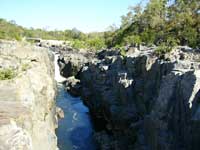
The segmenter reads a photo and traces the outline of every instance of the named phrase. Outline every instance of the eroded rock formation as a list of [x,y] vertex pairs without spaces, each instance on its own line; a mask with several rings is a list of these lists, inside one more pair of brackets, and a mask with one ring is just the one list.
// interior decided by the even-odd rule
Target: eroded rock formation
[[78,76],[78,74],[82,67],[90,61],[92,61],[94,58],[94,53],[82,52],[75,50],[69,51],[61,51],[61,55],[58,61],[58,62],[60,69],[61,75],[67,78],[73,76]]
[[[57,125],[56,108],[55,103],[56,85],[54,79],[53,55],[46,49],[32,46],[28,44],[20,44],[16,42],[12,42],[0,41],[0,70],[9,70],[9,72],[5,72],[5,76],[1,78],[0,85],[0,149],[3,150],[57,150],[57,138],[55,134],[55,129]],[[10,76],[8,81],[6,76]]]
[[[155,150],[197,150],[200,146],[199,142],[200,136],[200,122],[199,117],[200,109],[199,105],[200,95],[200,52],[182,47],[177,47],[174,51],[169,54],[165,55],[164,59],[160,59],[154,54],[154,50],[148,48],[144,51],[136,51],[125,57],[119,55],[119,53],[111,51],[105,51],[98,54],[98,60],[90,61],[86,64],[82,64],[80,68],[83,68],[79,72],[79,78],[82,86],[80,90],[84,103],[89,107],[92,115],[98,126],[101,125],[96,136],[97,142],[99,143],[100,149],[107,150],[113,149],[118,150],[144,150],[148,149]],[[68,59],[67,62],[74,63]]]

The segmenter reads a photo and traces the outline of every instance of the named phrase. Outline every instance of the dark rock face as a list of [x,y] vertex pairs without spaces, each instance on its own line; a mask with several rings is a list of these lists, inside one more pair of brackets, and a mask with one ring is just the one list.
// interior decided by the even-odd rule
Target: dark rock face
[[[160,60],[151,53],[142,52],[138,55],[124,58],[118,55],[108,56],[101,56],[102,61],[95,63],[91,63],[87,66],[83,67],[80,78],[82,87],[81,95],[85,103],[90,109],[92,114],[98,119],[103,120],[105,129],[107,132],[102,131],[97,134],[97,139],[102,149],[130,150],[135,149],[139,150],[148,149],[156,150],[195,149],[193,150],[199,149],[198,139],[200,134],[199,130],[200,126],[198,117],[199,109],[198,101],[200,96],[200,70],[199,62],[195,61],[194,57],[200,57],[200,55],[192,52],[181,52],[177,50],[172,54],[167,56],[169,61]],[[183,53],[186,60],[182,60]],[[101,139],[105,136],[104,140]]]
[[61,75],[67,78],[71,76],[77,76],[82,67],[93,57],[92,54],[88,56],[86,53],[81,53],[77,51],[65,51],[67,52],[62,52],[62,53],[58,61],[58,63],[60,67],[60,69]]
[[147,48],[143,51],[136,50],[125,57],[120,56],[119,52],[110,50],[108,51],[104,50],[97,54],[97,59],[93,57],[89,57],[84,54],[65,54],[59,61],[61,68],[61,72],[65,77],[76,76],[81,80],[69,80],[66,85],[67,89],[76,95],[81,95],[84,102],[89,108],[95,124],[97,132],[95,135],[96,140],[102,150],[155,150],[197,150],[200,146],[199,142],[200,136],[200,107],[199,103],[200,97],[200,52],[179,47],[168,55],[166,53],[164,61],[156,57],[152,48]]
[[77,79],[73,76],[68,78],[67,78],[64,84],[65,84],[65,88],[72,96],[76,97],[80,96],[81,87],[80,82],[81,81]]

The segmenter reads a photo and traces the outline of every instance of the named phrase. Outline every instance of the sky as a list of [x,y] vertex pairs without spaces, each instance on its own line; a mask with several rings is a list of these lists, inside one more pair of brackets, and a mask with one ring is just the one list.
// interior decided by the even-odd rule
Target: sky
[[135,5],[141,0],[0,0],[0,18],[3,18],[7,20],[15,20],[17,24],[26,27],[41,28],[49,30],[55,30],[53,29],[62,30],[76,28],[83,32],[105,31],[110,25],[115,24],[118,26],[120,26],[121,16],[126,14],[128,11],[128,7]]

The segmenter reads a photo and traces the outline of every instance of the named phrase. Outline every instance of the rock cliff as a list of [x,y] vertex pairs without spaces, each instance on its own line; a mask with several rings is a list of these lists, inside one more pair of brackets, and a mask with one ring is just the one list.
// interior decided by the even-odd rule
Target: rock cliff
[[[97,61],[90,61],[82,67],[79,73],[79,77],[81,85],[80,92],[84,102],[90,109],[90,111],[98,127],[96,135],[96,139],[99,144],[100,149],[107,150],[113,149],[118,150],[167,150],[197,150],[200,146],[199,142],[200,136],[200,117],[199,119],[200,107],[199,103],[200,97],[200,52],[196,50],[187,49],[187,47],[178,47],[162,59],[158,58],[154,53],[154,49],[148,48],[144,51],[135,51],[126,56],[121,56],[115,51],[104,51],[99,53]],[[67,61],[73,62],[68,59]]]
[[62,54],[58,60],[59,68],[60,66],[60,71],[61,75],[67,78],[71,76],[78,76],[78,74],[82,67],[90,61],[92,61],[94,58],[94,53],[82,52],[76,50],[71,49],[66,51],[61,51],[61,55]]
[[57,126],[57,122],[55,101],[56,89],[56,85],[54,79],[54,75],[53,56],[47,49],[43,48],[35,47],[28,44],[19,43],[15,42],[1,41],[0,44],[0,69],[1,73],[0,90],[0,150],[57,150],[57,138],[55,134],[55,129]]

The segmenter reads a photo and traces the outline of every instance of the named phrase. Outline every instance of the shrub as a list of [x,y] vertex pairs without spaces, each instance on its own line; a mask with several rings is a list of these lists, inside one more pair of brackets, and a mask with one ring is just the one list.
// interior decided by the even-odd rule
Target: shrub
[[196,47],[198,44],[198,39],[197,41],[198,34],[196,30],[196,29],[189,27],[187,29],[183,31],[182,35],[184,40],[186,43],[183,44],[187,44],[191,47],[196,48]]
[[134,45],[132,44],[137,45],[141,44],[142,41],[141,40],[140,36],[136,35],[131,35],[133,36],[129,36],[124,39],[124,40],[126,44],[129,44]]
[[82,49],[80,48],[87,49],[98,50],[103,48],[105,47],[105,43],[103,39],[97,38],[94,38],[90,39],[83,41],[77,39],[72,42],[72,47],[76,49]]
[[124,48],[121,48],[120,51],[120,55],[124,57],[126,56],[126,52]]
[[22,64],[22,68],[21,66],[22,71],[26,71],[30,68],[29,64],[25,63],[27,64]]
[[172,51],[173,47],[168,46],[164,43],[162,43],[162,44],[158,46],[155,50],[155,53],[159,56],[161,56]]
[[78,40],[74,40],[72,43],[72,47],[76,49],[87,48],[86,43],[83,41]]
[[116,49],[120,50],[120,55],[124,57],[126,56],[126,51],[124,47],[119,45],[116,45],[115,48]]
[[171,48],[172,49],[179,44],[179,40],[177,39],[171,38],[173,37],[168,37],[166,41],[167,46]]
[[158,46],[155,50],[155,53],[159,56],[164,55],[166,53],[171,51],[163,42],[162,44]]
[[171,52],[174,47],[178,45],[176,44],[180,42],[179,41],[171,37],[168,37],[165,42],[163,42],[157,47],[155,51],[158,56],[161,56],[167,53]]
[[8,80],[14,78],[16,75],[15,71],[12,69],[0,69],[0,80]]
[[97,38],[93,38],[95,39],[91,39],[87,41],[87,44],[88,48],[93,48],[91,49],[97,50],[101,49],[105,47],[105,41],[104,43],[103,39]]
[[147,44],[148,45],[150,45],[154,43],[155,41],[156,35],[155,31],[148,30],[150,31],[146,32],[148,31],[144,32],[142,32],[140,36],[141,37],[141,41]]

